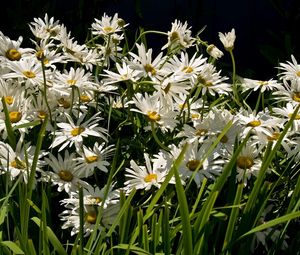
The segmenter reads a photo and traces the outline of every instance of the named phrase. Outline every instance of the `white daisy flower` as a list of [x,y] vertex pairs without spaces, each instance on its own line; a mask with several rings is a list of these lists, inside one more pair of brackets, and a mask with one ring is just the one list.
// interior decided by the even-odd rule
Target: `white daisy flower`
[[222,51],[218,49],[215,45],[211,44],[207,46],[206,51],[210,56],[216,59],[218,59],[222,57],[224,55]]
[[192,46],[195,40],[191,35],[192,33],[190,29],[192,28],[188,26],[187,22],[183,23],[177,20],[175,20],[172,24],[171,31],[167,32],[168,38],[168,42],[162,48],[162,50],[168,48],[172,51],[175,49],[188,48]]
[[224,34],[220,32],[218,33],[220,41],[221,41],[225,49],[225,50],[230,51],[234,48],[234,45],[236,37],[235,33],[235,29],[234,28],[229,32]]
[[271,79],[267,81],[257,80],[245,78],[243,80],[242,78],[242,83],[243,91],[246,91],[252,89],[253,91],[260,90],[262,94],[263,93],[266,91],[269,91],[283,89],[282,85],[275,80]]
[[96,35],[105,36],[112,35],[110,34],[121,32],[123,28],[127,26],[128,24],[125,23],[124,20],[118,17],[118,13],[117,13],[112,17],[109,16],[104,13],[104,14],[101,18],[101,20],[99,20],[95,18],[95,22],[91,24],[92,30],[92,34]]
[[287,63],[280,63],[278,69],[282,70],[283,71],[279,74],[281,79],[286,80],[296,80],[300,79],[300,66],[297,62],[297,61],[293,55],[291,55],[292,62],[287,61]]
[[156,167],[156,164],[160,165],[160,164],[156,159],[155,164],[154,164],[149,157],[149,155],[145,153],[144,156],[145,161],[145,165],[140,166],[133,160],[130,161],[130,168],[126,168],[125,173],[126,171],[125,175],[128,179],[124,184],[127,192],[130,192],[133,188],[137,189],[141,189],[148,190],[153,186],[159,188],[164,181],[168,173],[169,169],[162,168],[158,167]]
[[58,185],[57,190],[60,192],[64,191],[69,194],[72,191],[78,190],[78,184],[84,187],[89,185],[84,181],[80,179],[84,177],[84,173],[80,174],[77,168],[76,169],[77,164],[74,153],[69,154],[69,152],[65,150],[64,159],[59,153],[57,157],[50,153],[46,159],[45,157],[45,162],[49,165],[52,171],[43,171],[42,181],[50,182],[54,185]]
[[111,164],[107,161],[108,157],[112,156],[114,150],[114,146],[112,145],[105,147],[105,143],[100,144],[100,146],[97,141],[92,148],[89,148],[83,145],[83,146],[82,150],[78,151],[81,157],[77,157],[77,159],[76,159],[78,163],[77,167],[76,167],[80,173],[83,172],[85,173],[85,177],[87,177],[93,174],[96,168],[104,172],[108,172],[107,166]]
[[61,129],[52,133],[55,137],[53,142],[50,147],[51,149],[60,145],[59,152],[68,146],[72,147],[71,146],[75,143],[76,148],[80,148],[83,142],[83,139],[90,136],[99,137],[106,141],[107,130],[99,126],[99,121],[103,118],[99,117],[100,112],[84,122],[85,114],[81,114],[75,125],[71,117],[71,116],[65,113],[68,123],[57,123],[57,126]]
[[[282,126],[290,119],[296,109],[297,105],[290,102],[289,102],[283,107],[276,107],[272,108],[272,110],[275,114],[279,116],[281,120]],[[294,131],[299,131],[300,129],[300,113],[299,111],[296,115],[291,128]]]

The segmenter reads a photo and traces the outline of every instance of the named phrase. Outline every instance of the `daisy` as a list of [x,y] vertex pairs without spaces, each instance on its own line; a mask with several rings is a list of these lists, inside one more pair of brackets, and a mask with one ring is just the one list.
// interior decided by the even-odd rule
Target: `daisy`
[[296,80],[300,79],[300,66],[297,62],[297,61],[293,55],[291,55],[292,62],[287,61],[287,63],[280,63],[278,69],[282,71],[280,74],[279,73],[281,79],[286,80]]
[[196,83],[195,85],[203,87],[201,88],[202,95],[208,93],[213,96],[215,96],[216,92],[218,94],[230,94],[228,93],[232,91],[231,85],[223,81],[227,80],[227,77],[222,77],[220,74],[221,71],[217,71],[215,66],[209,63],[206,63],[202,68],[197,77]]
[[81,157],[77,157],[77,159],[76,159],[78,163],[77,167],[79,172],[85,172],[85,177],[87,177],[93,174],[96,168],[102,171],[107,173],[108,171],[107,167],[111,164],[107,161],[108,157],[112,156],[114,150],[114,146],[112,145],[105,147],[105,143],[100,144],[100,146],[97,141],[92,148],[89,148],[83,145],[83,146],[82,150],[77,153],[79,153]]
[[234,46],[234,44],[236,37],[235,33],[235,29],[234,28],[229,32],[224,34],[220,32],[218,33],[220,41],[221,41],[225,49],[225,50],[229,51],[233,50]]
[[109,70],[104,70],[105,74],[100,75],[107,78],[102,80],[103,84],[108,85],[108,84],[112,84],[123,81],[127,81],[136,82],[137,79],[139,75],[140,71],[136,70],[134,70],[128,65],[127,65],[125,61],[123,62],[121,67],[119,63],[116,63],[117,73],[113,72]]
[[[72,236],[79,233],[80,229],[80,210],[78,206],[79,200],[73,204],[68,204],[68,209],[64,211],[59,215],[64,223],[62,226],[62,229],[72,228],[71,233]],[[84,219],[83,229],[85,237],[89,236],[95,228],[98,216],[99,216],[99,206],[84,206],[84,215],[83,219]],[[113,223],[120,209],[120,203],[116,204],[112,204],[107,207],[101,211],[101,218],[100,223],[97,230],[102,231],[109,228]]]
[[106,135],[107,131],[103,128],[99,127],[99,121],[103,118],[99,117],[100,112],[84,122],[84,118],[87,116],[83,113],[76,122],[76,125],[69,114],[65,113],[68,123],[57,123],[57,126],[61,129],[52,133],[55,137],[53,142],[50,147],[51,149],[60,145],[59,151],[63,150],[65,147],[75,145],[77,149],[81,146],[85,137],[93,136],[102,138],[105,141],[107,141]]
[[242,81],[243,90],[246,91],[252,89],[253,91],[260,90],[262,94],[263,93],[266,91],[269,91],[283,89],[282,85],[276,81],[272,79],[271,79],[267,81],[256,80],[245,78]]
[[177,20],[175,20],[172,24],[171,31],[167,32],[168,38],[168,42],[162,48],[162,50],[169,48],[171,52],[175,49],[186,48],[188,48],[192,46],[195,40],[191,35],[191,27],[188,27],[188,25],[186,21],[183,25],[183,23]]
[[240,182],[244,181],[244,184],[247,185],[247,180],[249,180],[250,179],[252,175],[257,176],[261,167],[262,162],[259,156],[259,152],[253,144],[248,143],[243,149],[237,158],[236,164],[237,170],[237,180]]
[[[223,161],[218,161],[216,155],[210,155],[209,158],[204,158],[209,147],[205,144],[199,145],[198,141],[189,144],[187,151],[185,152],[184,159],[180,165],[179,170],[183,183],[192,178],[199,188],[204,177],[205,178],[214,180],[216,176],[220,175],[223,168]],[[174,160],[178,157],[182,149],[182,147],[171,146],[170,157]]]
[[[124,183],[126,192],[130,192],[133,188],[137,189],[141,189],[148,190],[153,186],[160,188],[161,184],[162,183],[163,183],[168,173],[168,169],[164,169],[158,168],[155,164],[151,163],[151,159],[150,159],[148,154],[145,153],[144,156],[145,161],[145,165],[140,166],[133,160],[130,161],[130,168],[126,168],[125,171],[125,176],[129,179]],[[157,161],[155,161],[156,163],[157,165]]]
[[92,30],[92,34],[96,35],[105,36],[112,35],[110,34],[121,32],[123,28],[127,26],[128,24],[125,23],[124,20],[119,18],[117,13],[112,17],[109,16],[104,13],[104,14],[101,19],[101,20],[94,18],[95,22],[91,24]]
[[2,59],[9,62],[10,61],[18,61],[23,57],[27,55],[29,55],[27,54],[33,51],[33,50],[29,48],[21,48],[21,44],[23,40],[24,39],[20,36],[17,41],[13,40],[6,36],[0,31],[0,59]]
[[158,100],[158,96],[156,95],[151,95],[151,96],[146,93],[144,97],[143,95],[138,93],[135,96],[132,100],[134,103],[137,109],[133,108],[132,107],[131,111],[135,111],[141,113],[146,116],[147,120],[156,124],[157,124],[162,131],[170,130],[174,129],[177,123],[175,119],[176,113],[163,106]]
[[35,37],[39,39],[43,39],[48,38],[46,39],[53,38],[58,39],[58,34],[59,34],[61,30],[61,26],[59,23],[59,21],[54,21],[54,17],[52,17],[49,19],[47,12],[44,17],[44,19],[40,18],[34,18],[34,22],[31,22],[29,25],[31,31],[34,35]]
[[78,185],[84,187],[89,185],[84,181],[80,179],[84,177],[84,173],[80,174],[77,168],[76,169],[77,164],[74,153],[69,154],[66,150],[63,158],[60,153],[56,158],[51,152],[45,160],[46,164],[50,167],[52,171],[44,171],[42,177],[42,181],[49,182],[53,185],[58,185],[57,190],[60,192],[64,191],[69,194],[72,191],[78,190]]
[[273,93],[273,94],[278,101],[282,101],[291,102],[295,104],[296,104],[300,103],[300,79],[286,80],[285,78],[283,81],[283,86],[279,88],[279,90]]
[[129,63],[129,65],[132,69],[140,71],[142,76],[146,77],[148,76],[153,79],[158,76],[161,75],[160,68],[164,61],[163,55],[162,51],[152,62],[152,49],[149,49],[146,53],[146,49],[144,44],[138,45],[140,44],[136,44],[136,46],[138,50],[138,55],[132,52],[128,52],[133,58]]
[[222,57],[224,55],[222,51],[218,49],[215,45],[211,44],[207,46],[206,51],[210,56],[216,59],[218,59]]
[[[32,58],[22,58],[20,61],[7,63],[7,67],[11,70],[11,72],[3,75],[4,80],[5,79],[12,78],[21,78],[24,82],[25,80],[25,85],[35,89],[41,86],[43,86],[44,82],[43,76],[42,65],[36,60]],[[46,77],[49,76],[50,72],[51,71],[47,70],[45,72]]]
[[[14,151],[11,146],[8,144],[0,141],[0,156],[1,172],[2,174],[7,173],[12,181],[13,180],[20,175],[26,184],[28,182],[28,178],[30,174],[35,151],[35,147],[25,144],[22,148],[20,142]],[[37,164],[36,171],[40,172],[42,167],[44,163],[41,159],[46,154],[41,151],[38,159]]]
[[[279,116],[282,121],[282,126],[289,120],[295,111],[297,106],[297,105],[290,102],[288,102],[285,107],[274,107],[272,110],[275,114]],[[296,115],[291,128],[294,131],[299,131],[300,127],[300,113],[299,111]]]

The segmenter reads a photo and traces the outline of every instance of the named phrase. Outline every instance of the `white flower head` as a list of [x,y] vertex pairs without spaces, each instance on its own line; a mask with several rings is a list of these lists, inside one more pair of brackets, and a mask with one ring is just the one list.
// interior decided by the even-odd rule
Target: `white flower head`
[[220,32],[219,33],[219,38],[223,45],[226,50],[229,51],[233,50],[236,37],[235,33],[235,29],[234,28],[229,32],[224,34]]

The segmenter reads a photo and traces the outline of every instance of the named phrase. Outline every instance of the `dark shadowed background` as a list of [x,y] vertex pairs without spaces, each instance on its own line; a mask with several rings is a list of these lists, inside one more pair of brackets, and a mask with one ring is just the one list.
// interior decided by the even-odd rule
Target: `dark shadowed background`
[[[104,12],[109,15],[116,13],[131,25],[127,28],[132,36],[139,26],[153,30],[159,30],[167,32],[171,26],[171,22],[178,18],[182,22],[187,21],[192,28],[193,35],[206,24],[206,30],[201,34],[201,38],[215,44],[222,50],[222,46],[218,38],[218,32],[227,32],[235,27],[237,36],[235,50],[238,74],[249,78],[266,79],[276,76],[278,62],[284,62],[290,59],[292,53],[300,62],[300,38],[299,34],[300,22],[300,0],[294,0],[163,0],[58,0],[12,0],[1,3],[0,29],[4,34],[15,40],[21,34],[29,44],[31,34],[27,24],[32,21],[34,17],[44,17],[45,13],[66,25],[68,29],[79,42],[83,43],[89,27],[95,18],[100,18]],[[165,39],[160,36],[150,36],[148,46],[158,50],[165,43]],[[229,57],[225,56],[222,61],[229,64]]]

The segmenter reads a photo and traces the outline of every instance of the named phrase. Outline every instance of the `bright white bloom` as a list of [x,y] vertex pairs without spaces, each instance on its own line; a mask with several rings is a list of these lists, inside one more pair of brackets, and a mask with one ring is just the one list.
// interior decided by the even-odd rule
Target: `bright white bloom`
[[244,181],[244,184],[247,185],[247,180],[249,180],[250,179],[252,175],[257,176],[259,172],[262,162],[259,156],[259,152],[254,145],[250,144],[247,144],[237,158],[236,167],[237,165],[237,170],[238,174],[237,175],[237,180],[240,182]]
[[256,80],[245,78],[242,81],[243,90],[245,91],[251,89],[253,89],[253,91],[260,90],[263,94],[266,90],[269,91],[283,89],[282,85],[275,80],[271,79],[267,81]]
[[77,164],[74,153],[69,154],[69,152],[65,150],[64,159],[59,153],[57,157],[50,153],[48,158],[45,159],[46,163],[51,167],[52,171],[46,171],[43,173],[42,180],[47,182],[51,181],[52,185],[58,185],[57,190],[60,192],[64,191],[70,194],[70,192],[78,190],[78,184],[84,187],[89,185],[84,181],[80,179],[84,177],[84,173],[80,174],[77,168],[76,169]]
[[209,55],[216,59],[218,59],[222,57],[224,55],[222,51],[218,49],[215,45],[211,44],[207,46],[206,51]]
[[235,33],[235,29],[234,28],[229,32],[224,34],[220,32],[219,33],[219,38],[223,45],[226,50],[229,51],[233,50],[234,46],[234,44],[236,37]]
[[154,95],[150,96],[146,93],[144,97],[142,94],[136,94],[133,100],[134,103],[137,108],[138,109],[132,109],[130,110],[135,111],[141,113],[146,116],[146,117],[149,122],[153,122],[157,124],[162,131],[169,129],[169,130],[173,130],[177,123],[175,119],[176,113],[166,107],[164,107],[158,99],[158,96],[154,94]]
[[286,80],[299,80],[300,78],[300,66],[297,62],[297,61],[293,55],[291,55],[292,62],[287,61],[287,63],[280,63],[278,69],[282,70],[282,73],[279,74],[281,79]]
[[129,179],[124,183],[126,191],[130,192],[133,188],[137,189],[141,189],[148,190],[153,186],[159,188],[164,181],[168,173],[169,169],[158,167],[162,164],[157,160],[153,163],[151,163],[151,159],[150,159],[148,154],[144,154],[145,161],[145,165],[140,166],[133,160],[130,161],[130,168],[126,168],[126,170],[125,176]]
[[[289,120],[295,111],[297,106],[297,105],[290,102],[288,102],[285,107],[274,107],[272,110],[273,112],[281,118],[282,124],[283,124]],[[295,131],[299,131],[300,129],[300,113],[299,111],[296,115],[292,125],[292,130]]]
[[61,30],[61,26],[59,23],[59,21],[54,21],[54,17],[48,18],[48,14],[45,14],[45,15],[44,19],[38,18],[34,18],[34,22],[31,22],[29,26],[31,28],[30,29],[36,38],[40,39],[53,38],[57,39],[59,37],[57,37]]
[[168,42],[162,48],[162,50],[168,48],[170,48],[170,52],[176,49],[178,50],[182,48],[188,48],[193,45],[194,40],[195,40],[191,35],[191,27],[188,27],[188,25],[186,21],[183,25],[183,23],[177,20],[175,20],[172,24],[171,31],[168,32]]
[[[35,151],[35,147],[26,144],[21,148],[19,143],[16,150],[13,150],[10,145],[0,141],[0,174],[7,173],[12,181],[13,180],[20,175],[26,184],[27,183],[31,171],[33,159]],[[42,162],[41,159],[45,154],[44,152],[40,152],[39,157],[37,162],[37,166],[36,171],[40,171],[43,164],[43,160]]]
[[149,49],[146,53],[146,49],[144,44],[138,45],[140,44],[136,44],[136,46],[138,50],[138,55],[132,52],[128,52],[133,58],[133,60],[128,63],[131,67],[132,69],[140,71],[142,76],[146,77],[148,76],[153,79],[157,76],[162,75],[160,68],[164,61],[163,55],[162,51],[152,62],[152,49]]
[[98,117],[99,113],[95,115],[89,119],[84,122],[84,118],[87,116],[84,114],[81,115],[75,124],[72,119],[71,116],[65,113],[68,123],[56,123],[60,130],[53,132],[55,138],[53,142],[50,147],[52,148],[56,147],[60,145],[59,151],[63,150],[65,147],[75,145],[78,149],[82,144],[84,138],[90,136],[99,137],[106,141],[106,136],[107,131],[103,128],[99,127],[99,122],[102,118]]
[[98,169],[104,172],[108,172],[107,166],[111,165],[110,164],[107,160],[113,153],[114,149],[112,145],[105,147],[105,143],[100,144],[100,146],[97,141],[92,148],[89,148],[85,146],[83,146],[82,151],[79,151],[80,157],[77,158],[78,164],[76,168],[78,169],[79,173],[84,172],[86,178],[94,173],[95,169]]
[[93,19],[96,21],[91,25],[92,27],[92,34],[96,35],[107,36],[112,34],[115,33],[121,32],[123,28],[127,26],[129,24],[125,24],[124,20],[118,17],[118,13],[117,13],[112,17],[109,16],[104,13],[104,14],[101,19],[102,20],[95,19],[97,18]]

